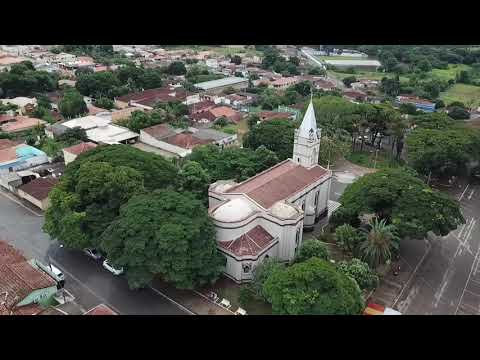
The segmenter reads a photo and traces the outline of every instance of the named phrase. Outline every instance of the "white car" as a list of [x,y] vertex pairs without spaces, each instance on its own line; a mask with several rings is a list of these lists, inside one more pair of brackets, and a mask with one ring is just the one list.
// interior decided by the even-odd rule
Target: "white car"
[[49,266],[48,266],[51,271],[55,276],[58,280],[59,281],[63,281],[65,280],[65,276],[64,275],[61,271],[61,270],[54,266],[55,265],[49,264]]
[[84,251],[84,253],[95,260],[99,260],[103,257],[102,256],[98,250],[94,248],[86,248],[82,251]]
[[103,267],[115,275],[117,275],[117,276],[122,274],[124,270],[123,271],[123,267],[119,269],[114,268],[109,262],[108,259],[105,259],[103,263]]

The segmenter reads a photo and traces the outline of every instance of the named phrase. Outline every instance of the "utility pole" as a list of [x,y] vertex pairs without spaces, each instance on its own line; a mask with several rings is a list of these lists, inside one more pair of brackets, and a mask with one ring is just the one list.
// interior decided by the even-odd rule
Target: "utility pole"
[[374,168],[375,170],[376,166],[378,153],[378,149],[376,149],[375,153]]

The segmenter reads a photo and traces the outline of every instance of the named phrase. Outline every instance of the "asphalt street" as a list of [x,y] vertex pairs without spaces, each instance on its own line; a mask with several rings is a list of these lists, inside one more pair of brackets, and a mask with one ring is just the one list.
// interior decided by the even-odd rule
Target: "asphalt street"
[[8,242],[22,251],[27,258],[35,258],[47,263],[52,263],[61,269],[66,277],[66,289],[76,297],[76,302],[86,310],[101,303],[107,304],[120,314],[141,315],[187,315],[185,311],[161,295],[156,291],[149,288],[137,291],[130,290],[124,277],[116,277],[103,268],[101,263],[89,258],[81,252],[60,248],[57,242],[51,241],[48,235],[41,230],[44,222],[44,217],[40,214],[19,203],[9,194],[0,189],[0,239]]
[[396,308],[404,314],[417,314],[430,315],[445,314],[449,315],[460,314],[473,314],[480,315],[480,228],[479,224],[480,212],[480,185],[468,184],[461,184],[445,191],[454,198],[460,201],[461,207],[466,223],[444,237],[433,237],[430,242],[431,249],[419,265],[407,288],[398,300]]

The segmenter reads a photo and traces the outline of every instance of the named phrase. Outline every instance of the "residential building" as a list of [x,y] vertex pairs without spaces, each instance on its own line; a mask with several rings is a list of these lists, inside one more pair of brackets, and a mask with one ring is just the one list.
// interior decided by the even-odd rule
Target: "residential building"
[[161,124],[140,130],[140,143],[148,145],[154,148],[160,149],[167,154],[166,157],[184,157],[191,153],[192,149],[198,145],[215,144],[219,146],[227,146],[235,143],[237,139],[237,135],[227,134],[211,129],[201,129],[193,128],[183,129],[175,128],[167,124]]
[[34,315],[40,313],[48,304],[57,292],[60,286],[55,278],[40,268],[39,262],[33,259],[29,261],[18,251],[5,242],[0,240],[0,315]]
[[401,95],[396,97],[396,103],[398,106],[402,104],[406,104],[409,103],[415,105],[417,109],[421,110],[425,112],[434,112],[435,110],[435,104],[427,100],[419,98],[419,97],[407,95]]
[[24,116],[7,117],[0,115],[0,131],[7,133],[15,133],[25,131],[42,125],[47,124],[47,122],[36,118],[32,118]]
[[245,181],[238,184],[230,180],[221,180],[210,185],[209,192],[209,212],[216,230],[217,243],[218,249],[227,259],[224,273],[238,283],[251,281],[254,268],[266,258],[277,258],[284,262],[293,260],[302,243],[303,229],[312,229],[315,224],[322,219],[328,219],[329,197],[332,172],[318,165],[318,160],[321,132],[317,127],[313,106],[310,102],[300,128],[295,131],[293,157],[286,160]]
[[67,165],[71,162],[75,160],[80,154],[88,151],[96,147],[98,145],[97,144],[90,142],[82,142],[80,143],[63,149],[64,161],[65,165]]
[[111,123],[110,119],[106,119],[99,116],[87,115],[89,116],[82,117],[51,125],[45,128],[45,132],[48,137],[53,138],[60,135],[70,128],[71,129],[77,127],[84,129],[89,140],[97,144],[119,144],[117,143],[132,144],[137,140],[139,134],[133,132],[128,129]]
[[287,88],[298,83],[299,81],[300,80],[296,77],[283,77],[269,83],[269,87],[276,89],[282,90]]
[[112,123],[116,123],[123,120],[129,119],[134,111],[139,111],[143,112],[144,110],[143,108],[135,107],[128,107],[121,109],[117,110],[113,110],[111,113],[111,119]]
[[58,182],[58,178],[49,177],[41,178],[41,177],[24,184],[17,188],[18,196],[31,203],[39,208],[44,211],[48,208],[49,204],[49,199],[48,195],[53,188]]
[[165,103],[178,101],[188,105],[199,102],[200,98],[198,94],[192,94],[188,95],[184,89],[179,89],[171,86],[167,87],[146,90],[141,92],[134,93],[119,97],[115,99],[115,104],[117,108],[122,109],[129,107],[135,107],[147,110],[152,110],[157,103]]
[[7,173],[13,171],[26,169],[43,164],[48,163],[48,157],[44,152],[31,146],[24,144],[20,144],[4,139],[0,139],[0,173]]
[[21,63],[22,62],[28,59],[24,58],[10,55],[3,55],[5,56],[0,56],[0,71],[9,70],[10,70],[12,65]]
[[95,316],[104,315],[118,315],[118,314],[105,304],[99,304],[86,312],[82,315],[97,315]]
[[36,108],[37,104],[37,102],[36,98],[20,97],[15,97],[17,98],[7,99],[0,99],[0,102],[4,104],[10,104],[15,105],[18,107],[17,112],[19,115],[24,115],[32,111]]
[[232,88],[239,91],[248,88],[248,83],[249,83],[248,79],[240,77],[227,77],[221,79],[208,81],[195,84],[194,85],[196,88],[208,94],[219,94],[228,88]]
[[356,90],[347,90],[343,91],[343,97],[344,97],[350,101],[353,102],[365,101],[366,97],[367,99],[367,94],[363,92]]

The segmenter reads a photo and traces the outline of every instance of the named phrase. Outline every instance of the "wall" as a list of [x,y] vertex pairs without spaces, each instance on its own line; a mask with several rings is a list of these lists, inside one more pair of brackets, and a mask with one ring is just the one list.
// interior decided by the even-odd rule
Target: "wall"
[[71,153],[64,150],[63,149],[64,161],[65,165],[66,165],[74,161],[77,157],[77,155]]
[[48,198],[46,199],[40,200],[33,197],[20,189],[18,191],[18,196],[28,201],[39,208],[45,211],[49,204]]
[[182,148],[162,141],[158,140],[152,136],[141,130],[140,133],[140,141],[151,146],[156,147],[169,152],[177,154],[180,157],[184,157],[192,152],[190,151],[192,150]]

